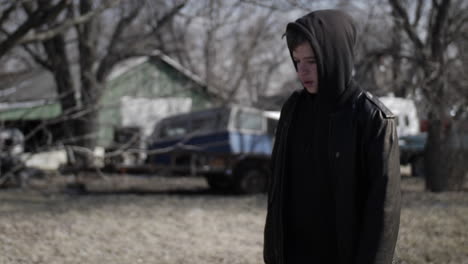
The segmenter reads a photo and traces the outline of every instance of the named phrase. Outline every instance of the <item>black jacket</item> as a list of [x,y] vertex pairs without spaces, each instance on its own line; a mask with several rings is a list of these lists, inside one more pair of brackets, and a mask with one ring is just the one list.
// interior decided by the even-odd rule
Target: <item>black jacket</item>
[[[334,182],[335,208],[339,264],[391,264],[398,234],[400,211],[400,174],[398,140],[394,115],[376,98],[369,93],[362,91],[352,79],[352,69],[353,59],[352,50],[355,39],[355,30],[350,18],[343,13],[333,10],[324,10],[314,12],[287,26],[297,28],[307,35],[316,55],[319,75],[318,112],[323,118],[319,118],[321,128],[328,130],[325,147],[330,175]],[[286,159],[289,129],[300,92],[294,92],[283,106],[279,123],[277,128],[271,163],[272,174],[268,195],[268,208],[264,236],[264,259],[267,264],[284,263],[283,207],[284,203],[284,185],[286,174]]]

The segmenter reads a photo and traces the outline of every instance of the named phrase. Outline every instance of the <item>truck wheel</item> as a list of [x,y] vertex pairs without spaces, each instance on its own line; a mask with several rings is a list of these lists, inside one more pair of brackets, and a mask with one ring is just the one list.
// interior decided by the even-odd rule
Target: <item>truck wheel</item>
[[4,177],[1,181],[2,184],[0,185],[10,188],[22,188],[24,184],[23,178],[17,173],[13,173],[9,172],[7,176],[6,174]]
[[412,160],[411,165],[411,172],[412,176],[419,177],[425,176],[424,175],[424,158],[421,156],[418,157]]
[[239,193],[248,194],[260,193],[265,192],[267,184],[267,178],[264,172],[258,169],[254,168],[247,168],[242,171],[237,179],[237,184],[236,188]]
[[212,190],[226,192],[231,190],[232,188],[232,183],[222,175],[208,175],[210,176],[205,176],[205,178],[209,186]]
[[65,191],[68,193],[73,194],[77,194],[77,195],[81,194],[85,194],[87,193],[87,189],[86,184],[77,182],[73,183],[68,183],[65,187]]

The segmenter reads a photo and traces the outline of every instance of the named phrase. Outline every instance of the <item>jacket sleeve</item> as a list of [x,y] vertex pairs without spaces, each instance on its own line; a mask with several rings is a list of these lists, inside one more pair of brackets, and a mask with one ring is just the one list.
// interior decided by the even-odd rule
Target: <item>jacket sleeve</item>
[[268,182],[268,196],[271,197],[273,187],[273,183],[275,174],[275,168],[277,168],[278,151],[280,143],[286,140],[283,136],[282,132],[286,117],[287,116],[291,115],[291,108],[293,103],[293,99],[297,101],[298,93],[293,93],[285,102],[281,109],[280,117],[277,125],[275,133],[275,137],[269,164],[269,168],[271,177]]
[[277,233],[279,228],[277,221],[278,203],[273,201],[275,191],[278,187],[276,183],[279,179],[282,166],[284,166],[282,156],[284,156],[284,147],[286,139],[283,129],[292,113],[291,113],[294,102],[297,98],[298,93],[293,93],[284,104],[282,108],[279,122],[276,130],[274,146],[272,150],[270,165],[270,175],[268,187],[268,207],[264,232],[264,243],[263,254],[264,262],[267,264],[277,263],[277,259],[281,257],[278,252],[278,244]]
[[398,137],[396,131],[396,124],[394,118],[385,116],[381,111],[376,110],[368,126],[365,149],[363,155],[365,169],[367,176],[365,200],[360,231],[358,236],[357,255],[356,263],[363,264],[388,264],[392,263],[395,248],[398,234],[400,218],[401,197],[400,190],[400,175],[399,152]]

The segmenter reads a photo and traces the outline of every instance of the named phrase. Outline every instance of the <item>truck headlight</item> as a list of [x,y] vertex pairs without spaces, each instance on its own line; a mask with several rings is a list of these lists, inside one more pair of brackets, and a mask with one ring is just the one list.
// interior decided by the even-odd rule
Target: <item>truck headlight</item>
[[221,168],[225,168],[226,166],[226,162],[224,158],[218,157],[214,157],[209,160],[208,165],[212,168],[216,168],[220,169]]

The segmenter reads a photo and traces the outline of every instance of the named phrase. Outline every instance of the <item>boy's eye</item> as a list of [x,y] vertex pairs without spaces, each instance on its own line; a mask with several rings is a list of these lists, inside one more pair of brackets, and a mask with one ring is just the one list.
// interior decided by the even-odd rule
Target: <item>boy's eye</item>
[[316,60],[302,60],[302,61],[297,59],[292,61],[296,64],[301,64],[299,63],[304,64],[316,64]]

